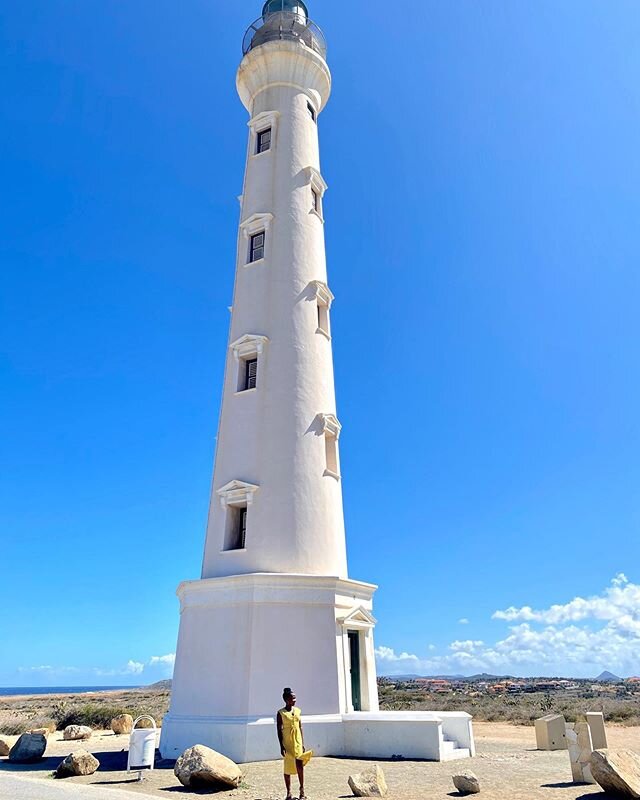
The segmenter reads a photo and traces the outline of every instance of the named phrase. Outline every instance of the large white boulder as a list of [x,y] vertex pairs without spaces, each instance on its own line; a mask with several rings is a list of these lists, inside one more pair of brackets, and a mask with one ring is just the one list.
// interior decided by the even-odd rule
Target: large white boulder
[[388,790],[383,771],[378,765],[376,765],[359,773],[349,776],[348,780],[348,784],[355,796],[360,797],[373,797],[377,796],[381,797],[387,794]]
[[124,713],[118,715],[111,720],[111,729],[116,734],[130,734],[133,728],[133,717],[129,714]]
[[99,760],[93,755],[86,750],[80,749],[70,754],[61,762],[56,771],[56,777],[66,777],[74,775],[91,775],[99,768],[100,764]]
[[465,771],[451,776],[455,787],[461,794],[472,794],[480,792],[480,785],[479,780],[473,772],[469,771]]
[[625,749],[615,750],[610,748],[602,750],[596,750],[592,753],[590,763],[592,775],[605,792],[625,798],[640,798],[640,755],[630,750]]
[[185,750],[177,760],[174,769],[174,773],[183,786],[196,788],[200,786],[222,784],[236,788],[242,780],[242,773],[239,767],[230,759],[214,750],[203,745],[196,745]]
[[69,725],[64,729],[63,736],[63,740],[82,740],[89,739],[92,734],[92,730],[89,726],[75,725]]

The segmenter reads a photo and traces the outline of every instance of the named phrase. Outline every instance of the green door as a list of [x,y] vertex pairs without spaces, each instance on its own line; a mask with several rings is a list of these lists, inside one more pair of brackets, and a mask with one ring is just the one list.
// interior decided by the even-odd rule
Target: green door
[[351,683],[352,703],[354,711],[361,711],[361,694],[360,671],[360,652],[359,631],[348,631],[348,635],[350,658],[350,671]]

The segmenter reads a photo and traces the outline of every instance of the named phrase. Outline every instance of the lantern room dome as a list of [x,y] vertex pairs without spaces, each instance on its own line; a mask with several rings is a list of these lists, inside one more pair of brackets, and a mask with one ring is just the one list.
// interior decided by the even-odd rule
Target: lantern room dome
[[264,5],[262,11],[262,17],[264,21],[271,14],[281,12],[294,14],[304,21],[308,18],[308,11],[306,5],[300,0],[267,0]]
[[250,26],[244,36],[242,49],[244,56],[252,49],[269,42],[280,40],[296,41],[317,52],[322,58],[326,58],[326,43],[320,28],[308,17],[308,10],[303,0],[268,0],[263,4],[261,17]]

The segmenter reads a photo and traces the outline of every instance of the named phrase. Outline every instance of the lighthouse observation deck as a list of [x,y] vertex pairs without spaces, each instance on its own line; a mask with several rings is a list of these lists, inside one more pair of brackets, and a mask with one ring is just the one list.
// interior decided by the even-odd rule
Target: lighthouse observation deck
[[269,0],[263,8],[262,16],[251,24],[244,35],[242,46],[243,56],[251,50],[267,42],[282,40],[292,40],[297,41],[312,49],[326,59],[326,53],[327,49],[325,37],[319,27],[309,19],[305,5],[299,0]]

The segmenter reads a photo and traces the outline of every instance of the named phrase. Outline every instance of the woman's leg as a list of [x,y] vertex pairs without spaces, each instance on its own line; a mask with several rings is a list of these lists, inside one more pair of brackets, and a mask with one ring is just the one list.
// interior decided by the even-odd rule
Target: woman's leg
[[299,781],[300,788],[299,795],[300,800],[305,800],[306,797],[304,789],[304,766],[302,760],[296,760],[296,768]]
[[285,773],[284,776],[284,780],[287,793],[287,798],[291,798],[291,776]]

